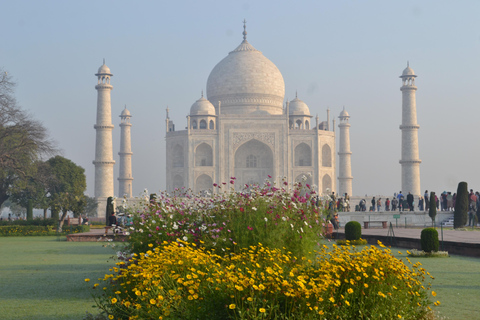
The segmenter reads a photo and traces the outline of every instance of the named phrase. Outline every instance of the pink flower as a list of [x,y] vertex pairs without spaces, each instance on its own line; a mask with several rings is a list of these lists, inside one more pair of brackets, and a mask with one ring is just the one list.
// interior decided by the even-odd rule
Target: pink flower
[[251,231],[253,230],[253,227],[247,226],[247,229]]

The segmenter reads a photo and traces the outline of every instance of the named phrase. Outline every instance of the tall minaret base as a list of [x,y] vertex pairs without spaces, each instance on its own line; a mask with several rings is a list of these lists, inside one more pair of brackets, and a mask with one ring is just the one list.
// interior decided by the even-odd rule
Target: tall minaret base
[[417,89],[415,85],[415,78],[417,77],[407,63],[407,67],[403,72],[401,77],[404,85],[399,89],[402,91],[402,124],[400,128],[402,131],[402,157],[400,161],[402,174],[401,178],[402,182],[402,191],[404,195],[410,193],[417,197],[421,195],[420,182],[420,166],[418,136],[419,125],[417,123],[416,100],[415,94]]
[[130,122],[131,115],[129,111],[125,108],[120,115],[121,121],[120,127],[121,129],[120,152],[118,153],[120,157],[120,168],[118,182],[119,180],[119,197],[126,197],[127,199],[132,198],[132,183],[133,179],[132,174],[132,164],[131,157],[132,159],[131,144],[131,128],[132,124]]
[[114,197],[114,172],[113,168],[115,163],[113,159],[112,131],[114,127],[111,121],[111,91],[113,88],[110,84],[110,78],[112,75],[109,68],[104,64],[98,70],[97,76],[99,81],[95,87],[97,91],[97,121],[94,127],[96,131],[96,144],[95,159],[93,163],[95,166],[95,198],[98,204],[97,211],[97,217],[101,217],[105,218],[106,212],[106,204],[108,197]]
[[339,185],[338,194],[340,197],[344,197],[346,193],[350,198],[352,195],[352,184],[353,178],[351,172],[351,157],[352,153],[350,150],[350,139],[349,128],[350,130],[349,116],[348,112],[344,109],[339,115],[340,122],[338,126],[340,130],[339,156],[339,175],[338,179]]

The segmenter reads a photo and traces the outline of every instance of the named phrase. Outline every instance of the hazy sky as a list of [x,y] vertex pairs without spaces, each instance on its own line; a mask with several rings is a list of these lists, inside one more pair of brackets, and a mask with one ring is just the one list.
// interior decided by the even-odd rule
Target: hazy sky
[[248,1],[37,1],[2,1],[0,65],[12,75],[17,83],[16,97],[21,105],[44,123],[63,151],[63,155],[86,169],[87,193],[93,197],[96,106],[95,75],[104,57],[113,74],[112,108],[115,169],[115,192],[118,192],[119,116],[125,104],[132,114],[133,190],[135,196],[147,188],[151,193],[165,188],[165,110],[168,105],[177,130],[185,127],[190,106],[199,98],[212,68],[242,41],[242,20],[247,19],[248,41],[274,63],[284,75],[287,99],[294,99],[295,93],[308,104],[311,113],[326,121],[326,109],[330,107],[332,116],[338,117],[344,105],[350,114],[353,186],[354,195],[391,194],[400,190],[401,108],[400,76],[408,60],[417,75],[417,102],[421,167],[421,188],[440,192],[444,190],[456,191],[458,181],[466,181],[475,189],[480,188],[478,127],[480,92],[480,1]]

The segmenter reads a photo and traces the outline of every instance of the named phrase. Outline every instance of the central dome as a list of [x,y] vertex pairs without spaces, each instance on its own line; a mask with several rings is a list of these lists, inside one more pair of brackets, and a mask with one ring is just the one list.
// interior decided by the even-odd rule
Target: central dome
[[207,99],[218,109],[218,101],[221,101],[221,114],[246,114],[258,111],[266,111],[271,114],[283,114],[283,103],[285,92],[285,83],[282,75],[276,66],[259,51],[257,50],[245,39],[240,45],[214,67],[208,78],[207,85]]

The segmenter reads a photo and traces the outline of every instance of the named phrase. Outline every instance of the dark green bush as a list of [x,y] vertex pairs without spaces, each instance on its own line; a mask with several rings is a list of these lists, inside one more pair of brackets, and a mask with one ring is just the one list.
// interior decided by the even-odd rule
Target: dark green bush
[[108,197],[107,201],[106,212],[106,218],[105,225],[108,225],[109,223],[109,218],[114,211],[113,197]]
[[430,194],[429,205],[429,215],[432,220],[432,226],[433,226],[435,219],[437,213],[436,208],[435,192],[431,192]]
[[431,252],[438,251],[439,247],[438,233],[436,229],[432,228],[426,228],[422,230],[421,235],[421,247],[423,251],[427,252]]
[[359,240],[361,237],[361,225],[359,222],[355,221],[349,221],[345,226],[345,234],[346,240]]
[[[5,225],[0,227],[0,236],[38,236],[57,235],[56,228],[52,226],[25,225],[24,225]],[[65,226],[63,229],[62,235],[74,233],[79,233],[86,232],[90,230],[90,226]]]
[[14,220],[10,221],[6,220],[0,221],[0,226],[30,226],[28,225],[37,226],[51,226],[55,225],[55,223],[53,219],[49,218],[49,219],[36,218],[32,220]]
[[466,182],[461,182],[458,184],[456,201],[454,210],[454,228],[461,228],[465,226],[467,222],[468,218],[468,187]]

